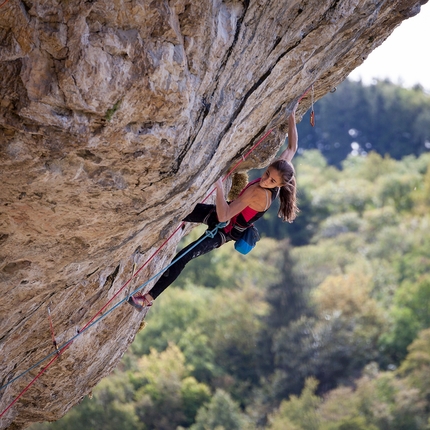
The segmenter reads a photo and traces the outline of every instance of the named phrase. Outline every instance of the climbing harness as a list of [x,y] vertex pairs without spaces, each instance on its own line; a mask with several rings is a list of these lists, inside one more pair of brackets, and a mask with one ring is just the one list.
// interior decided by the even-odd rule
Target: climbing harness
[[[80,336],[107,316],[116,309],[123,303],[127,302],[130,296],[139,292],[149,283],[162,274],[167,270],[181,258],[193,249],[207,237],[214,237],[218,230],[225,227],[228,223],[219,223],[213,230],[209,230],[183,254],[177,258],[155,275],[150,278],[131,293],[127,292],[126,297],[105,312],[105,310],[131,282],[152,260],[157,254],[185,224],[183,221],[171,234],[154,252],[139,269],[135,273],[135,266],[133,269],[133,274],[101,309],[85,324],[83,328],[79,329],[76,334],[60,346],[57,345],[53,330],[50,309],[48,307],[48,313],[51,329],[51,333],[55,350],[43,358],[26,370],[10,380],[10,381],[0,387],[1,391],[40,365],[47,360],[51,359],[7,407],[0,414],[0,419],[11,408],[36,381],[63,353]],[[253,151],[262,143],[273,130],[273,128],[267,131],[251,148],[233,167],[222,180],[224,182],[249,155]],[[216,188],[214,187],[210,193],[203,199],[202,204],[212,195]],[[298,104],[309,90],[310,88],[299,98]],[[9,0],[5,0],[0,6],[4,6]]]

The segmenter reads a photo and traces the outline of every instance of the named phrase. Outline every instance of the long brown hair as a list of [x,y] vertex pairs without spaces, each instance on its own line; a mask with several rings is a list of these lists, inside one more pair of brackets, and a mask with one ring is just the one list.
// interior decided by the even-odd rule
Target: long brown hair
[[283,159],[279,159],[269,165],[278,171],[282,178],[284,185],[280,187],[280,191],[279,195],[280,201],[280,205],[278,215],[283,221],[292,222],[296,217],[299,210],[296,204],[296,187],[295,170],[291,163]]

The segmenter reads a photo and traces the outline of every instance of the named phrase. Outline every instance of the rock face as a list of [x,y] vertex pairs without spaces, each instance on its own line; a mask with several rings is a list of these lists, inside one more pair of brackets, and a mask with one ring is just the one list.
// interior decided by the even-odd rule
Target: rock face
[[[268,129],[274,130],[243,167],[266,164],[279,147],[285,134],[287,116],[300,96],[314,83],[315,101],[338,84],[405,19],[418,13],[423,0],[168,0],[74,0],[9,0],[0,10],[0,154],[1,164],[0,219],[1,345],[0,382],[3,386],[53,351],[48,315],[48,307],[59,346],[72,337],[107,303],[132,275],[133,262],[140,267],[178,224],[179,220],[207,193],[213,183]],[[140,314],[123,305],[80,336],[1,418],[1,428],[22,428],[29,422],[58,419],[116,366],[140,325]],[[134,279],[131,285],[136,288],[169,261],[182,234],[178,233]],[[4,410],[49,361],[47,360],[0,391],[0,411]],[[301,102],[298,117],[311,105],[309,95]],[[125,297],[122,291],[109,307]]]

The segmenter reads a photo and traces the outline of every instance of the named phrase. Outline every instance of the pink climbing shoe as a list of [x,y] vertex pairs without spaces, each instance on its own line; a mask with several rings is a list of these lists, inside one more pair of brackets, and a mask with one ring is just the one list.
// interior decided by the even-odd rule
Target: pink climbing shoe
[[139,295],[131,296],[129,297],[128,302],[129,304],[139,311],[143,311],[144,309],[150,307],[154,303],[147,298],[148,294],[137,294]]

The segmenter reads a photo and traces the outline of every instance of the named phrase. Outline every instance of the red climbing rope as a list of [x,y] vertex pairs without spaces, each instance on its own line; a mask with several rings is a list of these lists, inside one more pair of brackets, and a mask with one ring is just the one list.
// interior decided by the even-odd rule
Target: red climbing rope
[[0,3],[0,8],[1,8],[6,5],[6,2],[7,4],[9,0],[5,0],[1,5]]
[[297,103],[298,105],[301,101],[306,95],[313,87],[313,84],[309,87],[308,88],[299,99]]
[[45,367],[44,366],[41,370],[33,379],[19,394],[6,408],[0,415],[0,419],[19,399],[33,384],[55,361],[58,357],[59,358],[63,351],[68,348],[71,344],[73,342],[69,342],[71,343],[67,344],[62,348],[58,352]]

